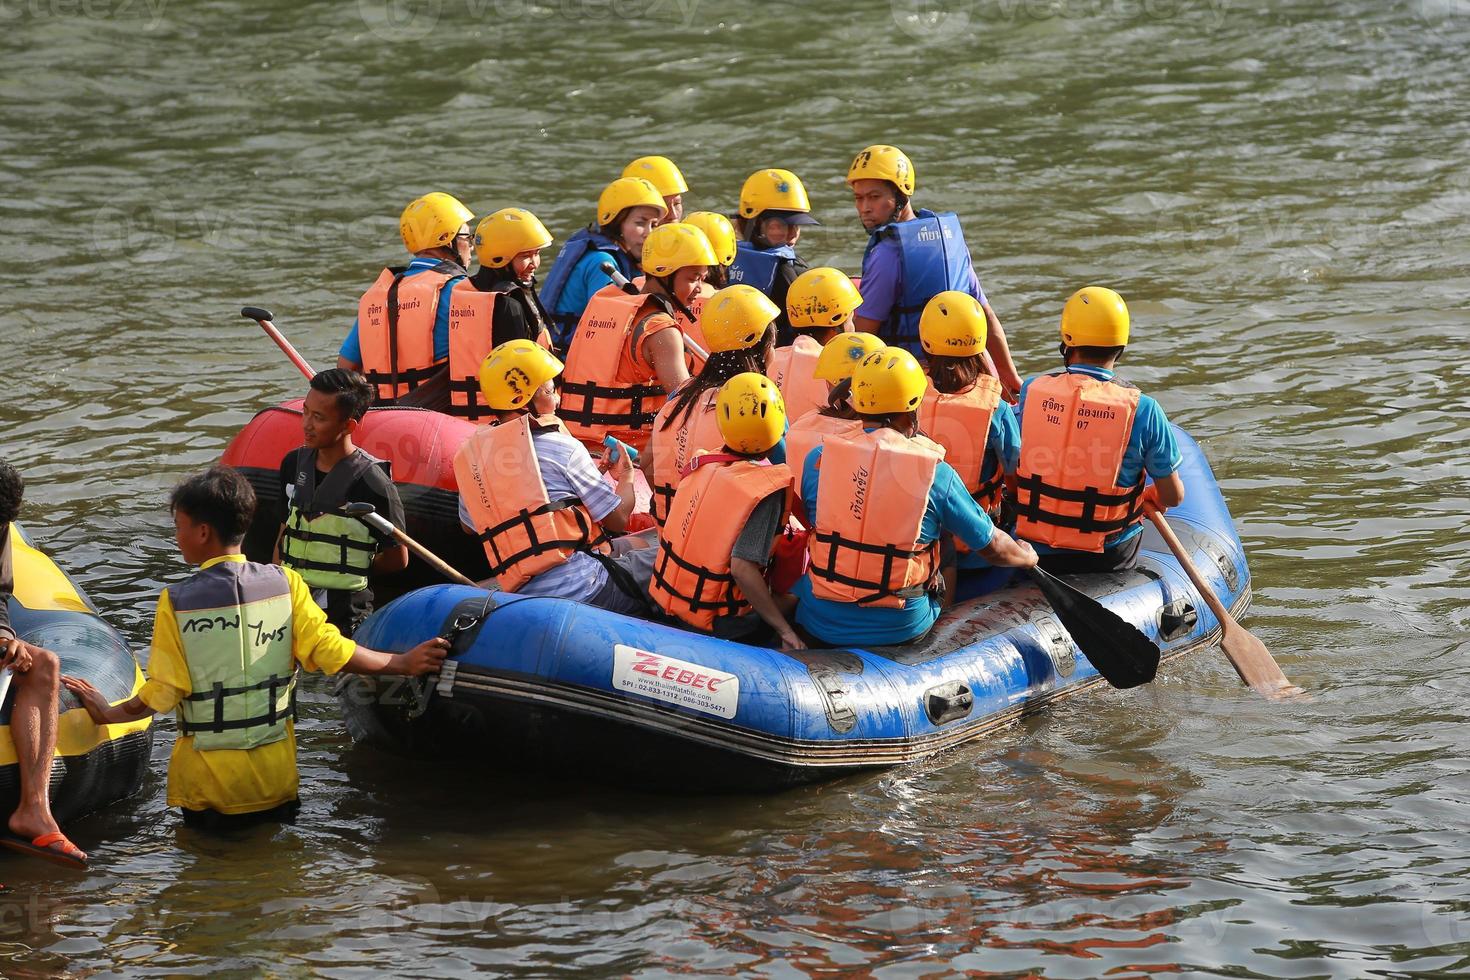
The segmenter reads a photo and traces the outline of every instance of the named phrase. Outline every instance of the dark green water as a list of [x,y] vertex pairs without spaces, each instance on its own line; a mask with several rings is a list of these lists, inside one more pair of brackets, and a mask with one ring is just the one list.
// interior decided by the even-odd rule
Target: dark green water
[[213,459],[254,410],[299,391],[301,379],[237,308],[263,303],[316,363],[329,363],[362,290],[397,251],[396,213],[430,188],[455,192],[480,214],[511,204],[531,207],[560,238],[586,221],[598,188],[637,154],[668,153],[691,179],[690,208],[730,208],[745,173],[781,165],[803,176],[824,226],[803,239],[808,258],[856,270],[864,241],[841,180],[853,151],[872,141],[897,142],[915,159],[922,204],[961,212],[980,274],[1027,373],[1052,367],[1061,300],[1089,280],[1118,287],[1135,313],[1128,373],[1205,444],[1250,551],[1257,598],[1248,622],[1314,699],[1281,707],[1256,700],[1215,652],[1196,655],[1148,689],[1087,695],[992,740],[912,769],[770,797],[685,800],[510,778],[406,763],[351,748],[322,685],[313,687],[301,733],[305,809],[298,827],[222,841],[182,831],[162,807],[168,721],[143,795],[69,829],[96,862],[86,877],[0,858],[0,974],[228,976],[697,973],[938,975],[953,969],[1070,977],[1182,972],[1235,976],[1397,976],[1470,972],[1470,728],[1466,350],[1470,287],[1470,6],[1463,1],[903,0],[824,5],[667,0],[454,0],[295,5],[273,0],[0,0],[0,342],[7,381],[0,407],[0,451],[28,475],[27,525],[141,650],[158,588],[182,575],[161,502],[173,480]]

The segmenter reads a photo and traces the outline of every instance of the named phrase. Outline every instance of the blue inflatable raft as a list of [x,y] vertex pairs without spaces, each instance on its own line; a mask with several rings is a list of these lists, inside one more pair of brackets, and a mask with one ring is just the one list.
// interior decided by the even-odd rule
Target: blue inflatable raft
[[[437,680],[349,678],[340,692],[349,727],[360,741],[441,757],[454,751],[555,775],[592,774],[667,787],[673,771],[681,789],[771,789],[911,761],[979,738],[1052,701],[1105,683],[1072,642],[1036,586],[998,570],[961,585],[960,598],[920,645],[858,649],[816,649],[793,654],[728,642],[562,599],[487,592],[462,586],[434,586],[404,595],[371,616],[357,637],[372,648],[399,651],[460,624],[451,659]],[[1070,581],[1158,641],[1166,661],[1216,640],[1220,626],[1152,526],[1146,524],[1139,567],[1129,572],[1068,577]],[[1242,546],[1208,463],[1194,440],[1176,429],[1184,459],[1185,503],[1169,513],[1170,523],[1225,605],[1239,615],[1250,601],[1249,577]]]

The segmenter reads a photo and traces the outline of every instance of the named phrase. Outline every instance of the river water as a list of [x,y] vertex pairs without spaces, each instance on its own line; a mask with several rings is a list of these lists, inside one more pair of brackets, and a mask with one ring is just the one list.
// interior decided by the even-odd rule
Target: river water
[[1251,557],[1257,599],[1246,621],[1312,699],[1269,705],[1241,688],[1217,651],[1199,652],[1144,690],[1095,692],[931,764],[772,796],[694,799],[516,778],[353,750],[322,684],[310,688],[300,735],[305,808],[298,826],[221,840],[182,830],[162,802],[169,720],[142,796],[68,828],[95,861],[86,877],[19,860],[0,860],[0,974],[226,976],[701,973],[936,975],[952,969],[1069,977],[1186,972],[1236,976],[1396,976],[1470,972],[1470,775],[1466,407],[1470,216],[1470,5],[1462,0],[851,0],[844,4],[628,0],[405,0],[303,5],[282,0],[0,0],[0,258],[5,266],[0,451],[28,476],[27,525],[141,650],[158,588],[182,575],[162,501],[176,478],[211,461],[254,410],[301,391],[300,377],[238,309],[265,304],[311,360],[329,364],[363,288],[398,251],[395,218],[404,201],[433,188],[457,193],[477,212],[528,205],[561,238],[588,219],[597,190],[636,154],[668,153],[690,177],[689,207],[731,209],[743,175],[767,165],[801,174],[824,224],[802,240],[807,258],[857,270],[864,241],[841,180],[852,153],[871,141],[897,142],[915,159],[921,204],[960,212],[980,274],[1025,372],[1052,368],[1061,300],[1087,281],[1118,287],[1135,314],[1126,372],[1204,443]]

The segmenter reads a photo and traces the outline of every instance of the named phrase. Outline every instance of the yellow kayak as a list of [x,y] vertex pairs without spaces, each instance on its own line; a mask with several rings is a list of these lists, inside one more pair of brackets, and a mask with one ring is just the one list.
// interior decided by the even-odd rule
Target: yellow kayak
[[[143,687],[144,677],[124,638],[103,620],[84,592],[46,555],[34,548],[18,525],[12,524],[9,531],[16,589],[8,604],[12,626],[20,639],[55,652],[61,660],[61,672],[89,680],[113,703],[130,697]],[[64,687],[61,691],[56,754],[51,777],[52,808],[57,820],[64,823],[138,792],[149,763],[152,737],[151,718],[98,729],[78,702]],[[15,750],[9,728],[12,693],[0,708],[0,812],[10,812],[17,805],[18,781]]]

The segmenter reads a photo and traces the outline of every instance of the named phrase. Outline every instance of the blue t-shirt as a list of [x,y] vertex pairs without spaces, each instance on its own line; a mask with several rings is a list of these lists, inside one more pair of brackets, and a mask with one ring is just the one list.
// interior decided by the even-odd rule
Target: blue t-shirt
[[[862,264],[860,290],[862,301],[854,316],[871,319],[881,324],[887,321],[891,312],[902,296],[903,286],[900,246],[896,237],[883,237],[865,256]],[[987,303],[984,291],[971,264],[967,292],[982,304]]]
[[[450,294],[455,286],[463,277],[449,279],[442,288],[437,308],[434,332],[434,356],[436,361],[448,358]],[[340,348],[339,355],[355,364],[363,365],[359,334],[359,324],[355,318],[352,328]],[[415,256],[408,265],[404,273],[405,278],[438,266],[442,260],[428,257]]]
[[[1144,472],[1155,480],[1170,476],[1182,463],[1182,455],[1163,409],[1154,398],[1141,394],[1116,483],[1117,488],[1133,487]],[[1089,365],[1071,365],[1066,368],[1069,373],[1083,374],[1105,381],[1114,379],[1115,371]],[[1104,540],[1104,548],[1109,549],[1127,541],[1143,529],[1140,522],[1109,536]],[[1023,384],[1015,410],[1018,421],[1022,419],[1028,390],[1034,377]],[[1039,555],[1064,550],[1032,542]]]
[[[997,468],[997,454],[1003,463],[1005,475],[1013,475],[1019,462],[1020,442],[1020,432],[1019,421],[1008,403],[1002,402],[993,413],[990,421],[987,444],[981,472],[982,482],[992,478]],[[985,569],[991,567],[976,551],[958,554],[957,567],[963,570]]]
[[581,315],[595,293],[613,283],[613,279],[601,268],[605,264],[618,265],[613,257],[605,252],[594,249],[585,253],[573,268],[558,299],[554,313]]
[[[871,607],[814,597],[809,574],[801,577],[791,591],[798,599],[796,622],[822,641],[836,645],[871,646],[904,642],[928,630],[940,613],[940,602],[927,594],[911,598],[900,608]],[[951,532],[976,552],[989,546],[995,530],[991,521],[971,497],[958,473],[948,463],[939,462],[921,523],[919,543],[935,542],[943,531]],[[817,463],[825,446],[818,445],[805,459],[801,491],[807,514],[816,515],[820,474]]]

